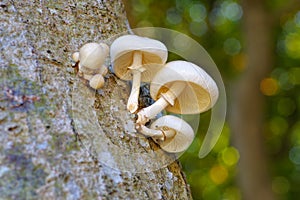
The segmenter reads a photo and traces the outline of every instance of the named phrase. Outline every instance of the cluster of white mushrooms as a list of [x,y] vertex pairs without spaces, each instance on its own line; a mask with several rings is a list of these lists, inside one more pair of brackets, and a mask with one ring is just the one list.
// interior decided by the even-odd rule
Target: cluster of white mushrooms
[[78,75],[89,82],[89,86],[94,89],[99,89],[104,86],[104,80],[103,76],[107,75],[108,70],[106,66],[104,64],[105,60],[109,53],[109,46],[103,43],[97,44],[99,43],[87,43],[80,48],[79,52],[75,52],[72,56],[73,60],[78,63]]
[[[145,124],[156,117],[163,110],[177,114],[196,114],[204,112],[211,108],[215,103],[218,97],[218,89],[216,84],[212,78],[200,67],[190,62],[184,61],[174,61],[167,63],[168,51],[165,45],[159,41],[149,38],[132,35],[125,35],[116,39],[112,44],[110,50],[110,56],[114,72],[121,80],[132,80],[132,87],[127,106],[129,112],[137,114],[136,129],[145,136],[150,137],[164,150],[168,152],[175,153],[181,152],[187,149],[194,139],[194,132],[192,128],[188,123],[181,119],[172,115],[166,115],[155,120],[148,128]],[[104,61],[107,55],[109,50],[108,46],[104,44],[89,43],[81,47],[80,51],[73,54],[74,61],[79,62],[79,75],[89,81],[89,85],[96,90],[104,86],[104,82],[103,76],[107,73],[107,69],[104,65]],[[141,82],[150,82],[150,95],[156,102],[148,107],[139,110],[139,105],[138,100]]]

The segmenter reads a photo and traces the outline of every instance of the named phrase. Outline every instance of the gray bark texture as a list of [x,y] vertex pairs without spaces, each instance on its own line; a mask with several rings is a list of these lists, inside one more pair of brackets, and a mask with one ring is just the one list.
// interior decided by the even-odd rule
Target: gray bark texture
[[[130,87],[128,83],[120,80],[110,72],[105,78],[106,82],[104,88],[95,92],[85,86],[75,74],[71,55],[87,42],[101,42],[115,35],[128,30],[126,18],[122,2],[118,0],[80,1],[66,0],[46,1],[42,0],[14,1],[2,0],[0,4],[0,89],[0,199],[191,199],[189,187],[177,161],[170,163],[174,157],[161,151],[152,141],[138,135],[134,129],[134,115],[130,115],[126,110],[126,104]],[[131,157],[123,157],[130,155],[122,152],[130,152],[134,155],[141,155],[136,158],[141,165],[131,162]],[[101,128],[97,131],[91,127],[84,127],[96,123]],[[142,104],[147,105],[147,89],[145,97],[141,98]],[[89,113],[92,107],[95,118],[90,118]],[[155,151],[160,152],[156,158],[152,159]],[[164,164],[153,165],[158,160]],[[108,149],[106,153],[104,147]]]

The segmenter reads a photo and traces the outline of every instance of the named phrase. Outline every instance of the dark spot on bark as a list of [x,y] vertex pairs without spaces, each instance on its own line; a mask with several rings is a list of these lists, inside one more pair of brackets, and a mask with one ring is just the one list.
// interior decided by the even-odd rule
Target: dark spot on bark
[[18,129],[19,126],[17,125],[13,125],[15,126],[8,127],[7,131],[8,130],[9,131],[13,131],[17,129]]

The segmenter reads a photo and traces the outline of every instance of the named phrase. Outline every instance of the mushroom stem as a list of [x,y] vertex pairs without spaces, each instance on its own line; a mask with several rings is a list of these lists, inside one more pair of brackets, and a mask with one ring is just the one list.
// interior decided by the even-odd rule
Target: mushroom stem
[[163,127],[162,131],[165,137],[165,140],[172,138],[176,135],[176,131],[172,128],[168,127]]
[[164,133],[162,132],[164,131],[151,129],[143,125],[137,125],[136,128],[139,132],[146,136],[151,137],[154,139],[158,139],[159,140],[164,141],[165,137]]
[[141,74],[142,72],[140,68],[143,66],[141,66],[142,62],[142,55],[141,51],[134,51],[133,54],[133,62],[131,66],[129,68],[132,74],[133,78],[132,83],[132,87],[131,91],[127,104],[127,109],[132,113],[134,113],[138,108],[138,98],[140,90]]
[[155,103],[150,106],[147,107],[142,109],[142,110],[137,113],[138,117],[136,123],[145,125],[150,119],[152,119],[165,108],[169,105],[168,101],[165,98],[161,97],[155,102]]
[[165,93],[161,94],[161,97],[153,104],[152,105],[142,109],[142,110],[137,113],[138,117],[136,123],[145,125],[144,124],[146,123],[151,119],[155,118],[158,113],[159,113],[169,105],[173,106],[174,104],[175,99],[179,96],[186,86],[186,83],[182,82],[177,82],[173,84],[172,84],[168,91]]
[[156,141],[157,143],[161,143],[162,142],[167,141],[172,138],[176,135],[176,131],[173,129],[168,127],[164,127],[161,129],[152,129],[147,127],[143,125],[137,125],[136,128],[139,132],[146,136],[150,137]]
[[99,73],[103,76],[105,76],[108,72],[108,68],[107,67],[103,65],[100,69]]

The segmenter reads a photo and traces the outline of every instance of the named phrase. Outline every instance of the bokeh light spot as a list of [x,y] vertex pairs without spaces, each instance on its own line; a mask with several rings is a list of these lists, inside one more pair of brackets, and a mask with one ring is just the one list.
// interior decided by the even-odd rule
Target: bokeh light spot
[[246,62],[246,58],[245,54],[241,53],[237,54],[233,56],[232,55],[231,63],[233,66],[235,70],[239,72],[244,70],[245,68]]
[[193,184],[194,185],[204,186],[208,184],[209,184],[210,180],[208,176],[204,175],[204,172],[200,170],[194,170],[192,171],[191,172],[191,176],[189,178],[189,183]]
[[224,25],[226,22],[227,21],[225,17],[221,15],[220,8],[216,7],[210,12],[209,17],[210,24],[214,26],[218,31],[220,27],[220,26]]
[[187,8],[188,8],[193,4],[193,0],[176,0],[176,8],[181,11],[183,11]]
[[293,88],[295,86],[291,83],[289,73],[287,71],[283,71],[279,76],[278,81],[280,88],[284,89],[285,90],[289,90]]
[[291,83],[291,84],[296,85],[300,85],[300,68],[298,67],[299,68],[293,67],[295,68],[291,68],[288,73],[289,73],[289,79]]
[[300,33],[289,33],[287,36],[285,41],[286,51],[289,56],[293,58],[298,59],[300,58]]
[[228,187],[225,191],[223,195],[224,196],[223,199],[226,200],[241,200],[242,198],[241,191],[236,187]]
[[235,21],[239,20],[242,16],[243,12],[241,6],[238,4],[234,2],[226,1],[224,1],[221,6],[221,11],[223,16],[227,18],[228,20]]
[[209,174],[211,179],[214,183],[219,185],[220,184],[224,183],[228,177],[228,171],[224,166],[220,165],[216,165],[212,167]]
[[222,160],[227,166],[231,166],[235,165],[238,161],[240,156],[238,150],[233,147],[229,147],[225,149],[221,152]]
[[267,96],[272,96],[276,94],[277,94],[278,90],[278,84],[276,79],[270,78],[266,78],[262,80],[260,84],[260,89],[263,94]]
[[290,184],[288,180],[284,177],[275,177],[272,182],[272,189],[275,193],[280,194],[284,194],[288,192],[290,188]]
[[300,121],[299,121],[292,127],[291,136],[290,140],[293,145],[299,145],[300,147]]
[[189,28],[192,34],[196,36],[201,36],[206,33],[207,29],[207,27],[206,22],[191,22]]
[[274,117],[269,121],[269,125],[271,132],[275,135],[279,135],[277,136],[284,134],[288,128],[288,124],[286,120],[287,119],[285,119],[281,117],[277,116],[278,117]]
[[208,187],[206,187],[203,192],[202,196],[204,200],[214,200],[221,199],[221,194],[219,188],[212,186]]
[[277,105],[277,109],[280,114],[284,116],[288,116],[292,114],[293,114],[294,110],[295,112],[296,107],[295,103],[291,98],[287,98],[288,97],[284,98],[281,98],[278,103]]
[[224,48],[225,52],[229,55],[235,55],[239,53],[241,49],[241,45],[239,41],[240,40],[238,40],[234,38],[228,38],[224,43]]
[[289,157],[292,162],[297,165],[300,165],[300,146],[296,146],[292,148],[289,152]]
[[169,23],[176,25],[180,23],[181,23],[182,19],[182,18],[179,12],[178,12],[176,8],[171,8],[167,10],[167,14],[166,18]]
[[191,45],[190,41],[186,36],[179,34],[172,38],[173,40],[172,45],[173,43],[174,48],[179,49],[181,51],[185,51],[189,49]]
[[198,4],[194,4],[190,7],[189,12],[189,14],[193,21],[197,22],[201,22],[206,18],[207,14],[205,6],[201,5],[203,4],[196,3]]

